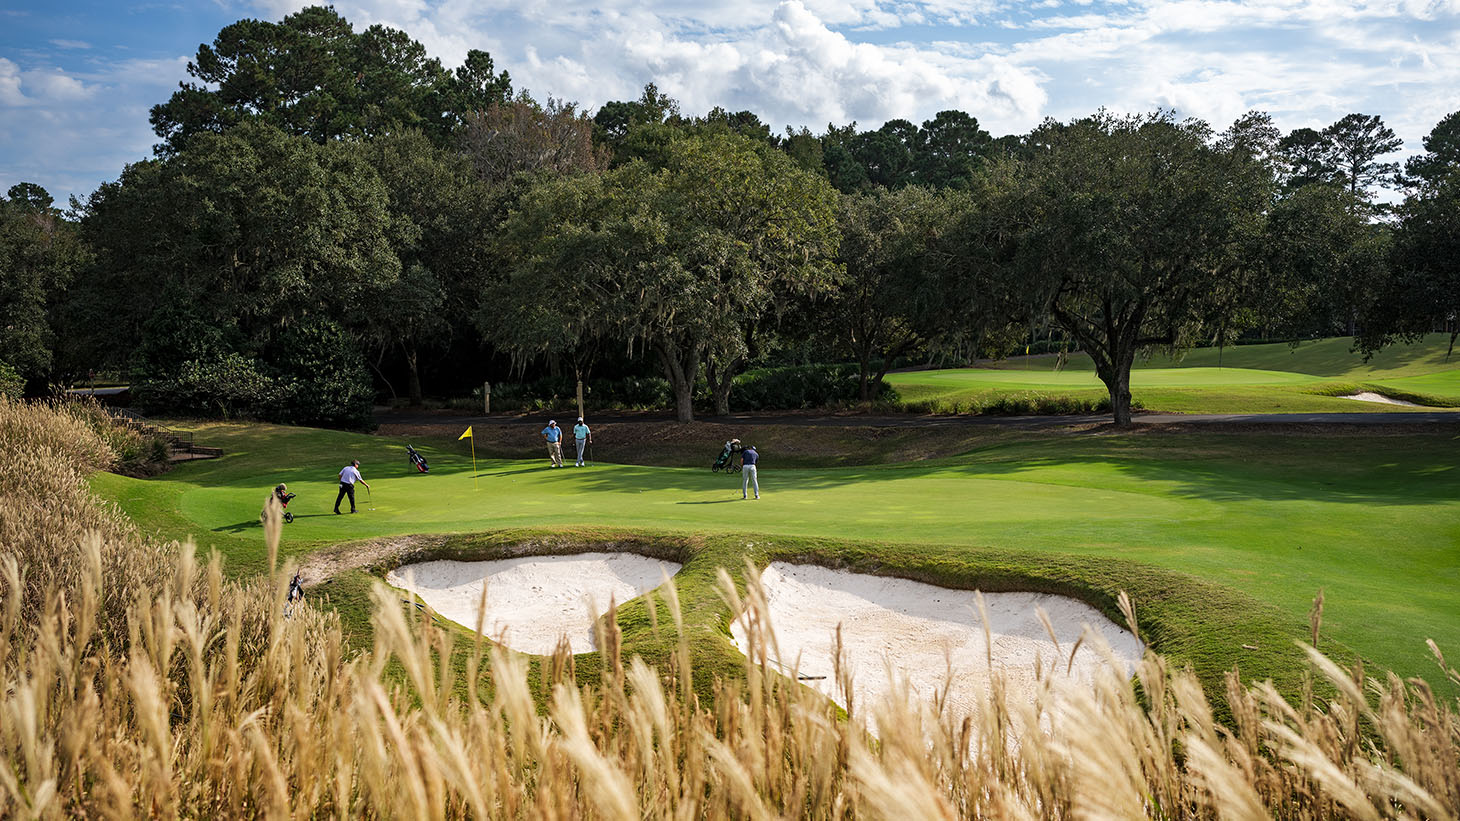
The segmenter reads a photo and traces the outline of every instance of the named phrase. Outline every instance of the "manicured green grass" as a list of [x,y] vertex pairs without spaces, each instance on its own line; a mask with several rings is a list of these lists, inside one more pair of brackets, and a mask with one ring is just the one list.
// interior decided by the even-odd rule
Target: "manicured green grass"
[[[913,463],[819,469],[777,469],[774,452],[764,453],[762,501],[740,501],[739,480],[702,469],[614,465],[550,470],[544,460],[483,460],[475,483],[465,442],[415,442],[432,461],[431,476],[413,474],[398,443],[364,435],[260,425],[216,425],[199,428],[198,441],[221,446],[229,455],[217,461],[191,463],[150,481],[98,474],[92,485],[152,531],[175,537],[196,534],[202,547],[217,546],[238,572],[255,572],[264,566],[257,512],[270,487],[283,480],[300,496],[290,508],[299,518],[285,529],[285,553],[299,553],[346,541],[414,532],[476,533],[507,528],[596,527],[621,531],[779,539],[816,539],[860,552],[864,566],[876,566],[878,543],[907,562],[955,565],[997,552],[1183,574],[1271,605],[1299,636],[1316,591],[1326,590],[1325,633],[1385,668],[1433,679],[1424,638],[1460,653],[1460,620],[1453,618],[1460,595],[1460,474],[1452,458],[1458,443],[1453,435],[1295,437],[1263,434],[1001,435],[961,456]],[[358,457],[375,490],[358,515],[332,515],[336,471],[350,457]]]
[[[1448,337],[1433,335],[1420,343],[1389,347],[1365,363],[1360,355],[1350,352],[1351,339],[1323,339],[1297,345],[1276,344],[1190,350],[1177,362],[1161,354],[1137,363],[1132,373],[1132,395],[1147,410],[1184,413],[1363,412],[1396,411],[1404,408],[1338,398],[1337,394],[1360,390],[1371,390],[1438,406],[1460,405],[1460,357],[1446,358]],[[1019,358],[980,368],[891,373],[886,377],[906,405],[932,410],[973,411],[1002,397],[1098,399],[1107,395],[1088,355],[1074,354],[1060,367],[1055,356]]]

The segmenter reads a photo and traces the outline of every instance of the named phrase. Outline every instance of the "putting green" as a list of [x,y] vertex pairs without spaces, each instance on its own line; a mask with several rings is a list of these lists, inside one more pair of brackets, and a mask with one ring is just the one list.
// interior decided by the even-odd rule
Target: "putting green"
[[[291,507],[297,520],[285,530],[285,552],[298,553],[344,541],[398,534],[483,531],[516,526],[594,526],[692,533],[749,533],[916,545],[927,557],[955,557],[987,547],[1120,558],[1188,573],[1273,603],[1300,624],[1319,588],[1326,591],[1325,632],[1388,669],[1434,679],[1424,639],[1460,654],[1460,620],[1454,619],[1454,602],[1460,599],[1460,472],[1453,463],[1454,437],[1438,435],[1300,438],[1253,435],[1031,436],[1011,439],[947,460],[819,470],[777,470],[774,453],[763,454],[762,501],[740,501],[739,478],[697,469],[609,465],[551,470],[545,460],[480,462],[474,479],[464,442],[414,443],[432,460],[433,472],[425,477],[411,472],[400,443],[355,434],[273,426],[215,425],[198,430],[198,440],[223,447],[229,455],[220,460],[187,464],[151,481],[99,474],[92,484],[149,529],[174,538],[195,534],[203,547],[217,546],[236,570],[257,571],[264,560],[257,514],[270,486],[284,480],[299,497]],[[373,501],[360,494],[360,515],[332,515],[337,470],[349,457],[361,458]]]
[[1460,400],[1460,369],[1409,377],[1389,378],[1376,381],[1376,384],[1405,393],[1439,397],[1454,400]]
[[[1104,391],[1104,386],[1092,370],[1066,370],[1060,371],[969,368],[896,373],[887,377],[896,387],[918,386],[954,392],[993,388],[1011,388],[1031,390],[1047,390],[1063,388],[1085,388]],[[1236,368],[1151,368],[1132,371],[1132,387],[1200,387],[1250,385],[1294,385],[1309,384],[1321,381],[1318,377],[1289,372]]]
[[[1350,351],[1351,339],[1323,339],[1294,345],[1273,344],[1190,350],[1177,362],[1161,354],[1135,363],[1131,376],[1133,398],[1147,410],[1184,413],[1311,412],[1403,412],[1402,406],[1349,402],[1338,395],[1362,390],[1391,391],[1420,404],[1441,407],[1460,404],[1460,359],[1448,356],[1448,336],[1436,334],[1416,343],[1390,346],[1367,361]],[[905,405],[937,412],[975,412],[1006,397],[1047,400],[1065,397],[1090,401],[1107,397],[1106,388],[1095,375],[1091,359],[1083,354],[1073,354],[1061,365],[1054,355],[1023,357],[992,363],[988,367],[890,373],[886,377]]]

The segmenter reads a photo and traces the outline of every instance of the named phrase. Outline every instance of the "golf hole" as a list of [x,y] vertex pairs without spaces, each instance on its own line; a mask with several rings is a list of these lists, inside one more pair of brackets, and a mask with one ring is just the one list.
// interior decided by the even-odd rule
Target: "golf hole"
[[[799,679],[845,707],[847,703],[837,684],[833,660],[838,624],[855,706],[864,711],[895,691],[893,680],[905,680],[916,697],[932,699],[934,692],[949,689],[945,706],[954,716],[974,714],[989,691],[990,665],[1004,677],[1008,699],[1034,702],[1040,678],[1067,677],[1088,682],[1113,663],[1128,677],[1145,650],[1140,640],[1089,605],[1069,597],[1030,593],[984,593],[991,645],[987,640],[974,593],[906,580],[776,562],[767,566],[761,577],[782,668],[789,674],[793,667]],[[745,654],[749,645],[744,614],[732,624],[732,642]],[[1092,636],[1074,648],[1087,626],[1112,650],[1108,659]],[[1058,645],[1037,614],[1039,608],[1045,612]]]
[[599,553],[558,556],[542,556],[486,561],[439,560],[406,565],[388,572],[386,582],[415,594],[443,617],[474,630],[484,584],[487,595],[483,634],[517,651],[540,655],[552,654],[561,636],[566,636],[574,654],[595,650],[593,622],[609,609],[611,600],[618,606],[660,585],[666,577],[675,575],[682,565],[627,553]]

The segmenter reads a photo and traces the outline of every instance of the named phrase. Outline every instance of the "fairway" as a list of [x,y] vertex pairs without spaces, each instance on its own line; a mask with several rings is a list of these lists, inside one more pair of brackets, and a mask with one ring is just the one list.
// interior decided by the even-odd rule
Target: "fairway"
[[[143,527],[177,539],[194,533],[201,545],[221,548],[235,572],[253,572],[264,565],[258,508],[272,484],[284,481],[300,496],[290,507],[297,519],[285,529],[285,552],[295,554],[341,542],[399,534],[488,531],[508,527],[599,526],[661,532],[794,536],[903,544],[933,559],[993,548],[1119,558],[1187,573],[1273,603],[1301,624],[1318,589],[1326,591],[1325,634],[1399,674],[1432,677],[1425,638],[1460,653],[1460,622],[1453,617],[1460,590],[1460,473],[1453,464],[1453,435],[1307,438],[1230,434],[1008,437],[955,458],[851,468],[776,470],[774,454],[765,454],[761,501],[741,501],[739,480],[699,468],[614,465],[553,469],[543,460],[481,460],[475,481],[464,442],[415,443],[432,461],[430,476],[410,472],[402,444],[359,434],[259,425],[211,425],[198,430],[198,440],[222,446],[229,455],[217,461],[186,464],[159,478],[144,481],[101,473],[91,480],[97,492],[120,503]],[[348,457],[361,458],[372,501],[361,492],[359,515],[331,514],[337,470]]]
[[[1105,389],[1093,370],[1067,370],[1063,371],[965,368],[901,373],[895,375],[897,386],[912,385],[956,391],[989,388],[1014,388],[1035,390],[1065,388]],[[1190,367],[1186,368],[1155,368],[1132,370],[1132,387],[1201,387],[1235,385],[1281,385],[1310,384],[1321,380],[1317,377],[1290,372],[1235,368]]]
[[[1135,363],[1130,375],[1133,398],[1146,410],[1181,413],[1344,412],[1354,413],[1404,410],[1398,406],[1356,402],[1338,397],[1367,389],[1437,408],[1460,406],[1460,359],[1447,357],[1448,337],[1435,333],[1419,343],[1394,345],[1376,354],[1369,362],[1349,350],[1353,341],[1346,338],[1309,341],[1295,346],[1284,343],[1190,350],[1177,361],[1161,353]],[[991,362],[985,367],[888,373],[885,380],[897,391],[901,402],[914,408],[942,412],[974,412],[1002,397],[1098,399],[1109,395],[1087,355],[1075,353],[1062,364],[1054,354]]]

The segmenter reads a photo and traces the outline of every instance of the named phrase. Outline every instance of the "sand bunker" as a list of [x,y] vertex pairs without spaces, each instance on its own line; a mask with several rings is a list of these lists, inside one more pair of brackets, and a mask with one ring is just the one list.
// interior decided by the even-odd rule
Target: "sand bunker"
[[527,557],[503,560],[470,562],[443,560],[407,565],[390,572],[385,579],[392,585],[415,593],[440,615],[474,630],[484,583],[488,589],[483,633],[517,651],[542,655],[551,654],[562,636],[567,635],[573,653],[594,651],[593,621],[607,611],[611,600],[620,605],[660,585],[666,575],[673,576],[682,565],[625,553],[586,553],[578,555]]
[[1339,398],[1361,401],[1415,407],[1421,407],[1417,403],[1393,398],[1379,393],[1365,391],[1347,395],[1340,396]]
[[[772,625],[785,666],[797,665],[801,680],[846,706],[836,684],[832,658],[837,626],[841,625],[845,660],[854,677],[852,694],[859,709],[881,702],[892,689],[888,672],[907,681],[915,693],[925,696],[949,686],[947,706],[956,715],[973,713],[989,688],[989,649],[973,593],[899,579],[857,574],[814,566],[773,563],[762,574]],[[1006,677],[1010,699],[1034,700],[1037,662],[1048,676],[1065,676],[1071,651],[1087,625],[1103,638],[1128,676],[1144,651],[1140,641],[1091,606],[1067,597],[1027,593],[992,593],[984,596],[990,622],[992,666]],[[1069,676],[1088,681],[1108,664],[1089,638],[1075,654]],[[744,652],[748,644],[743,618],[732,624],[732,640]],[[1037,616],[1036,608],[1044,608],[1058,641],[1058,648]]]

